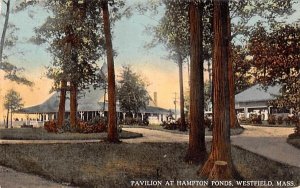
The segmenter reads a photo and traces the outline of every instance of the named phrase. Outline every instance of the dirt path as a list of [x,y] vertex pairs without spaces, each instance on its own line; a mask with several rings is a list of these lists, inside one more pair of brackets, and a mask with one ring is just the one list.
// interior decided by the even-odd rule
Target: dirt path
[[293,166],[300,167],[300,150],[296,148],[287,143],[286,140],[289,134],[293,133],[293,128],[269,127],[245,126],[246,129],[243,134],[231,137],[232,143],[250,151],[266,157],[273,160]]
[[188,136],[188,135],[183,134],[179,134],[163,131],[157,130],[153,130],[142,128],[123,128],[123,130],[139,133],[143,134],[143,137],[132,139],[124,139],[121,141],[128,143],[133,143],[152,142],[188,142],[189,137]]
[[[299,158],[300,154],[300,150],[286,143],[287,136],[293,132],[293,128],[264,127],[250,126],[244,126],[245,130],[242,134],[231,137],[232,143],[245,149],[258,154],[266,157],[275,161],[288,164],[292,166],[300,167],[300,162]],[[176,134],[163,131],[145,129],[141,128],[124,128],[124,130],[135,132],[144,134],[142,138],[122,140],[125,142],[131,143],[152,142],[188,142],[188,135],[180,134]],[[210,141],[212,137],[207,135],[206,140]]]
[[37,176],[23,173],[14,171],[12,169],[0,166],[0,187],[3,188],[68,188],[66,187],[70,188],[72,187],[62,185],[42,178]]
[[100,138],[99,140],[1,140],[0,138],[0,145],[3,144],[61,144],[78,143],[90,143],[101,142]]

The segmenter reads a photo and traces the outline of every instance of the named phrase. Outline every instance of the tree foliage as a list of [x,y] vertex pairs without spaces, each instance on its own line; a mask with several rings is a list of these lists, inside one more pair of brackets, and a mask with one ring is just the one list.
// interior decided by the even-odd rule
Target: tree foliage
[[146,89],[147,85],[140,75],[132,71],[132,68],[129,66],[123,66],[119,82],[118,80],[118,85],[117,94],[121,110],[125,112],[134,113],[139,113],[141,109],[145,109],[149,102],[150,98],[148,93]]
[[169,52],[169,57],[177,63],[178,59],[178,52],[184,60],[189,54],[189,34],[188,11],[188,3],[185,1],[181,1],[177,0],[175,1],[163,1],[165,6],[165,10],[166,10],[164,15],[157,26],[147,28],[153,36],[153,41],[146,46],[149,47],[153,47],[157,45],[162,44]]
[[294,12],[293,5],[298,2],[295,0],[267,0],[261,1],[245,0],[241,1],[232,0],[230,3],[230,17],[232,21],[231,23],[232,31],[232,39],[239,38],[239,40],[235,40],[233,41],[245,42],[249,39],[248,37],[251,33],[257,26],[253,20],[254,18],[263,23],[267,26],[278,23],[283,17],[290,15]]
[[22,99],[19,93],[13,89],[9,89],[4,97],[4,108],[8,110],[13,111],[21,109],[24,105],[22,102]]
[[279,84],[282,88],[282,94],[273,104],[279,107],[286,107],[293,108],[299,112],[299,108],[300,76],[300,28],[298,24],[292,24],[290,25],[274,25],[269,31],[261,26],[254,32],[249,45],[250,53],[253,57],[253,65],[255,68],[255,76],[258,81],[266,86]]
[[42,43],[49,42],[49,47],[48,49],[53,58],[52,65],[49,69],[49,77],[55,80],[55,88],[59,88],[60,81],[64,79],[68,81],[76,81],[77,84],[82,87],[95,83],[98,77],[96,73],[99,68],[96,62],[104,53],[104,40],[102,32],[102,18],[99,16],[101,11],[95,1],[80,3],[77,1],[69,1],[63,2],[51,1],[45,6],[53,12],[53,16],[49,16],[44,24],[36,30],[37,37],[32,40],[36,43]]
[[[8,57],[13,54],[4,53],[6,49],[12,51],[12,49],[16,44],[18,37],[16,33],[19,29],[17,26],[12,23],[10,23],[11,7],[11,0],[6,0],[8,1],[1,0],[5,6],[6,10],[5,12],[3,28],[2,30],[0,42],[0,70],[4,71],[5,73],[5,78],[18,83],[19,84],[24,84],[30,86],[34,84],[21,74],[22,73],[24,69],[23,68],[19,68],[16,66],[10,63]],[[24,52],[17,52],[22,54]],[[13,53],[14,56],[17,53]]]
[[241,92],[255,84],[255,78],[253,74],[251,74],[251,73],[253,66],[252,64],[253,60],[249,55],[249,50],[239,45],[235,45],[237,46],[232,46],[232,53],[231,51],[232,57],[232,61],[234,70],[235,90],[236,94]]

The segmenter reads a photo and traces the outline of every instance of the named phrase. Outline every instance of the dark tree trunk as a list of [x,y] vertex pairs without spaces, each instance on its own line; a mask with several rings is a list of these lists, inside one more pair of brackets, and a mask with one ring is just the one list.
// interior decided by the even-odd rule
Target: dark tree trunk
[[66,90],[67,84],[65,80],[63,80],[61,81],[60,96],[59,105],[57,121],[57,125],[59,129],[63,127],[64,123],[65,115],[65,108],[66,94]]
[[[5,4],[6,4],[6,12],[4,25],[1,38],[0,45],[0,65],[1,65],[3,57],[3,51],[5,42],[6,30],[7,32],[9,18],[10,12],[10,0],[7,0]],[[3,66],[0,66],[0,70],[2,67]]]
[[[229,15],[229,5],[228,1],[214,1],[214,20],[213,24],[214,32],[213,70],[213,83],[214,87],[213,92],[214,99],[213,108],[214,113],[213,122],[214,123],[213,134],[212,146],[210,155],[208,159],[199,174],[204,177],[209,177],[210,174],[214,176],[209,178],[214,179],[233,179],[233,165],[231,155],[230,130],[230,102],[229,79],[228,69],[229,65],[230,34],[228,31],[228,24],[230,24]],[[219,168],[213,167],[216,165],[215,161],[222,161],[227,163],[225,170],[220,171]]]
[[[232,47],[230,42],[229,46],[230,45],[228,57],[229,66],[228,64],[228,73],[230,93],[230,128],[239,128],[240,126],[238,122],[237,117],[235,111],[235,87],[234,74],[233,69],[232,52]],[[228,32],[230,35],[231,36],[231,26],[229,23],[228,27]],[[230,16],[229,18],[229,22],[230,22]],[[231,37],[230,39],[231,42]]]
[[190,18],[191,48],[191,53],[190,86],[190,124],[189,141],[189,145],[187,153],[185,158],[187,162],[192,163],[203,163],[207,157],[207,153],[205,143],[205,137],[204,114],[204,89],[203,66],[203,24],[202,20],[203,10],[203,5],[199,4],[195,1],[190,2],[190,8],[189,12]]
[[212,94],[212,72],[211,72],[212,70],[211,66],[212,68],[211,62],[212,61],[208,60],[208,74],[209,78],[208,76],[209,80],[209,94],[211,98]]
[[13,117],[13,113],[11,108],[10,110],[10,121],[11,119],[10,123],[10,127],[13,128],[12,123]]
[[180,129],[178,130],[182,131],[186,131],[187,130],[186,125],[185,119],[184,106],[184,97],[183,80],[183,60],[181,54],[178,54],[178,60],[179,72],[179,76],[180,92],[180,118],[181,116],[180,121],[181,119],[180,124]]
[[105,83],[104,89],[104,93],[103,106],[103,116],[105,114],[106,104],[106,99],[107,91],[107,87]]
[[108,4],[107,0],[106,0],[102,2],[103,19],[104,25],[104,31],[106,43],[107,62],[108,70],[108,139],[107,137],[108,142],[117,143],[119,142],[117,127],[117,123],[116,104],[116,96],[115,75],[114,66],[113,51],[111,37],[109,12],[108,8]]
[[71,80],[70,87],[70,123],[72,130],[75,130],[77,125],[77,97],[78,87],[76,83],[72,81]]
[[8,107],[7,112],[6,123],[5,128],[8,128],[9,116],[9,112],[10,112]]

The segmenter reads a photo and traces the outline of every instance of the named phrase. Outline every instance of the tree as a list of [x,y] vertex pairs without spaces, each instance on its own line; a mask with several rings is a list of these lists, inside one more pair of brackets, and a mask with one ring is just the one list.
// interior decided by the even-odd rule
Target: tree
[[2,63],[3,55],[3,51],[5,43],[5,38],[8,26],[9,22],[8,24],[10,13],[10,0],[6,0],[8,1],[3,1],[6,5],[6,9],[5,20],[2,33],[1,37],[0,46],[0,63]]
[[146,89],[146,84],[139,74],[133,72],[130,66],[123,66],[123,68],[120,76],[120,80],[118,81],[119,85],[117,95],[120,105],[120,109],[125,112],[134,113],[136,114],[140,112],[140,109],[145,109],[147,105],[149,102],[149,95]]
[[278,96],[277,100],[272,101],[271,104],[279,108],[285,107],[286,108],[292,108],[296,112],[300,112],[300,100],[299,96],[300,90],[300,48],[299,44],[300,38],[300,28],[299,24],[293,24],[287,25],[284,24],[280,25],[274,25],[269,31],[260,25],[251,37],[249,46],[250,54],[253,58],[252,64],[255,69],[255,77],[257,81],[265,86],[274,85],[279,85],[282,87],[281,91],[282,95]]
[[[1,1],[6,5],[5,18],[1,36],[0,43],[0,70],[4,71],[5,73],[5,78],[15,82],[31,86],[34,84],[19,73],[23,72],[23,68],[19,68],[12,64],[8,62],[7,57],[7,53],[5,56],[4,54],[4,49],[5,47],[9,49],[15,46],[16,42],[18,38],[15,34],[15,33],[18,29],[14,24],[10,23],[9,22],[10,15],[11,11],[10,12],[11,6],[11,0],[0,0]],[[10,33],[7,33],[9,29],[10,29]]]
[[[251,20],[255,17],[266,21],[267,24],[270,25],[278,22],[277,17],[286,15],[290,15],[293,12],[292,5],[296,2],[292,0],[282,1],[273,0],[261,1],[244,0],[246,1],[230,1],[230,18],[234,20],[231,27],[229,25],[228,28],[230,31],[232,46],[238,42],[238,43],[247,41],[250,34],[251,30],[255,29],[256,25],[249,24]],[[231,128],[238,128],[239,126],[235,112],[235,101],[234,97],[236,92],[234,84],[239,80],[234,80],[234,76],[230,76],[229,84],[230,90],[230,102],[231,124],[230,122]],[[234,65],[231,60],[229,62],[229,74],[233,74],[233,67],[238,68],[239,64]],[[230,53],[228,58],[232,59],[232,54]],[[240,40],[234,40],[238,38]],[[232,34],[231,32],[232,28]]]
[[214,110],[213,122],[214,126],[213,131],[213,136],[211,152],[208,159],[200,172],[200,175],[212,179],[229,179],[233,178],[233,164],[231,156],[230,131],[230,102],[229,79],[230,74],[229,73],[230,33],[228,27],[230,25],[229,12],[229,6],[228,1],[214,1],[213,27],[214,31],[213,72],[213,86],[214,84],[213,94],[214,98],[213,103],[213,112]]
[[246,47],[242,47],[241,45],[237,45],[232,47],[232,60],[234,73],[235,87],[235,94],[237,94],[241,92],[255,84],[255,78],[253,74],[251,74],[252,68],[253,70],[252,60],[250,56],[249,51]]
[[7,109],[6,126],[4,127],[8,128],[9,115],[10,113],[11,121],[11,128],[12,126],[12,121],[13,111],[19,110],[20,109],[24,106],[22,102],[22,99],[19,93],[12,89],[9,89],[4,97],[4,108]]
[[230,1],[230,17],[232,21],[231,26],[232,30],[231,39],[234,44],[241,43],[245,44],[249,39],[251,32],[257,27],[255,19],[263,22],[265,26],[269,26],[273,24],[276,24],[282,20],[278,18],[290,15],[294,12],[293,5],[298,2],[294,0],[287,0],[283,1],[273,0],[258,1],[248,0],[242,1]]
[[189,14],[190,16],[190,33],[191,57],[190,90],[190,126],[189,147],[186,156],[186,161],[197,163],[203,163],[207,156],[205,141],[204,113],[204,89],[203,66],[203,25],[202,21],[203,7],[203,3],[195,1],[191,1],[190,4]]
[[166,10],[164,15],[161,19],[158,25],[148,29],[154,35],[153,39],[151,43],[146,46],[149,47],[153,47],[159,44],[163,44],[166,49],[168,50],[169,54],[169,58],[175,61],[179,68],[179,75],[180,97],[180,117],[181,115],[180,130],[182,131],[186,131],[186,126],[184,108],[184,102],[183,69],[183,65],[184,61],[189,55],[189,34],[188,12],[188,3],[185,1],[176,0],[174,1],[170,1],[164,0],[163,2],[165,6],[165,10]]
[[99,68],[96,62],[102,55],[104,52],[104,37],[102,33],[102,18],[98,17],[101,11],[99,1],[93,1],[89,2],[85,1],[68,0],[67,2],[50,1],[46,3],[45,7],[54,12],[52,16],[47,18],[46,22],[40,27],[36,29],[37,37],[33,38],[32,41],[37,44],[42,44],[47,42],[51,45],[48,49],[53,55],[53,60],[52,65],[48,70],[48,77],[54,79],[54,89],[61,91],[58,119],[58,126],[61,127],[64,119],[64,108],[66,96],[66,91],[70,90],[70,123],[73,129],[76,129],[77,119],[77,105],[78,91],[92,85],[96,85],[99,80],[97,72]]
[[108,2],[107,0],[103,0],[102,3],[102,11],[103,21],[105,40],[107,58],[108,80],[108,135],[107,140],[112,143],[116,143],[120,142],[118,137],[117,124],[116,103],[116,91],[115,76],[114,63],[113,52],[111,32],[110,25],[109,11],[108,6]]

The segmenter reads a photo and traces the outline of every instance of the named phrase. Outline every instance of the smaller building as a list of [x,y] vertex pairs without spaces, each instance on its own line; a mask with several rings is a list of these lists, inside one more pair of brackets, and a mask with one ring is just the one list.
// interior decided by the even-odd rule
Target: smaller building
[[269,101],[271,101],[275,99],[279,96],[281,95],[281,88],[279,85],[273,86],[269,86],[265,88],[261,85],[257,84],[236,95],[235,98],[235,106],[237,114],[244,114],[245,117],[248,118],[253,114],[257,114],[262,116],[262,120],[267,120],[269,115],[272,114],[279,115],[277,114],[286,115],[290,112],[289,109],[278,109],[269,105]]

